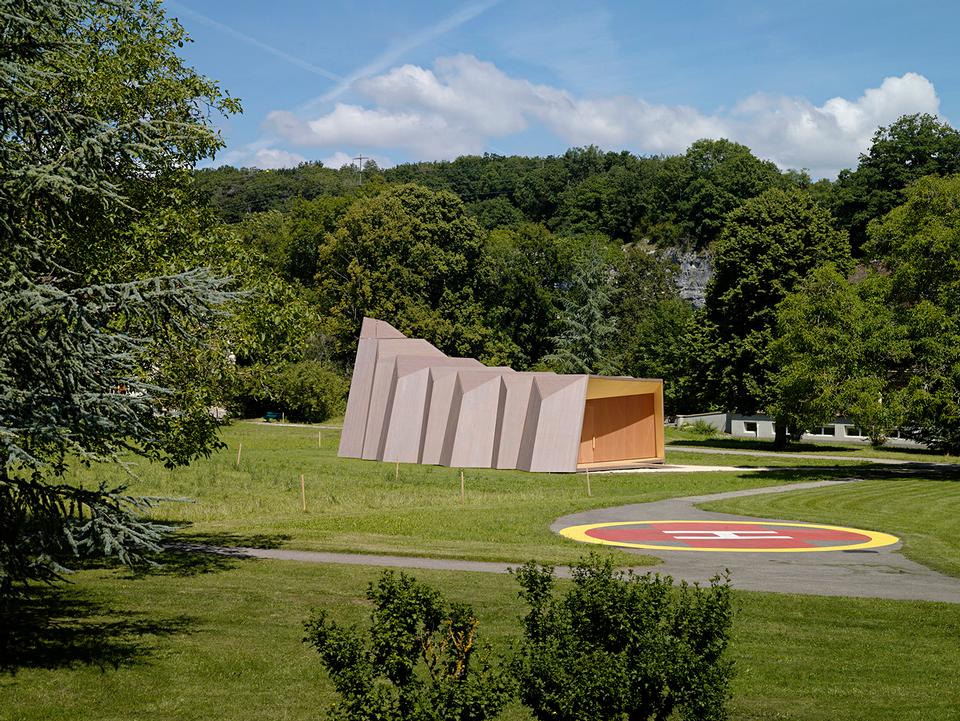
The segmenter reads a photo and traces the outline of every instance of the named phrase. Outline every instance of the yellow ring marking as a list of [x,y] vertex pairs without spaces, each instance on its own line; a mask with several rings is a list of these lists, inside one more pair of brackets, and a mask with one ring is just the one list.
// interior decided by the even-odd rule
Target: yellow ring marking
[[[806,523],[730,521],[717,519],[705,519],[703,520],[661,520],[593,523],[567,527],[560,530],[560,535],[581,542],[622,547],[653,550],[750,553],[765,552],[769,553],[818,552],[878,548],[898,543],[900,539],[887,533],[847,527]],[[814,528],[837,531],[850,532],[867,536],[869,540],[861,543],[845,545],[796,548],[730,548],[671,546],[614,541],[588,536],[587,532],[594,529],[619,526],[666,524],[704,524],[712,521],[728,525],[757,525]]]

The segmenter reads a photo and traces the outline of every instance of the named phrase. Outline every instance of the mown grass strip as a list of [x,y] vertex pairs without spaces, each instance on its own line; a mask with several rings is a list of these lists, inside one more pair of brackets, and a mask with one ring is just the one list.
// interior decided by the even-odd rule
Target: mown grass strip
[[[333,695],[315,653],[301,643],[302,623],[312,607],[324,607],[343,622],[364,622],[368,609],[362,592],[381,570],[266,561],[235,561],[202,556],[176,559],[164,569],[141,576],[111,569],[75,573],[72,584],[33,610],[51,612],[56,623],[39,633],[11,673],[0,676],[0,719],[23,721],[184,721],[218,718],[240,721],[325,719]],[[767,719],[876,721],[953,721],[960,706],[960,658],[955,649],[960,632],[960,605],[748,593],[736,593],[737,613],[731,652],[736,668],[730,717],[736,721]],[[451,599],[471,603],[479,613],[481,636],[506,655],[519,633],[518,619],[524,612],[513,578],[488,574],[416,571],[413,575],[440,588]],[[504,721],[530,721],[530,713],[516,704],[503,715]]]

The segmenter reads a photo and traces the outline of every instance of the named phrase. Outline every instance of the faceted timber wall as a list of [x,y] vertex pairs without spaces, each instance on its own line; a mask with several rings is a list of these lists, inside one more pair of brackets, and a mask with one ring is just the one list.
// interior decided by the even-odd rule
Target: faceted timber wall
[[663,460],[662,381],[515,371],[505,367],[488,367],[473,359],[449,357],[424,340],[407,338],[384,321],[364,318],[339,450],[339,456],[397,462],[536,471],[570,472],[583,468]]

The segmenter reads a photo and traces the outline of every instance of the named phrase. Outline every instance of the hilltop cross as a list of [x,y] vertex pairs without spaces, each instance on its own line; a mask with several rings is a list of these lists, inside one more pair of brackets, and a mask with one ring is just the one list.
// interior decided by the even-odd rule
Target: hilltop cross
[[[359,161],[358,162],[359,174],[359,185],[363,186],[362,185],[362,181],[363,163],[364,157],[362,154],[352,159]],[[369,157],[366,158],[369,159]]]

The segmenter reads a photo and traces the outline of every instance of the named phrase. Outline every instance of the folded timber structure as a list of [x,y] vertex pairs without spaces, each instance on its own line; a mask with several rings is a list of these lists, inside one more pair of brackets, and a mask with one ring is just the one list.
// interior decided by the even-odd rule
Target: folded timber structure
[[664,460],[662,380],[558,374],[547,372],[518,372],[506,367],[489,367],[473,359],[448,357],[425,340],[408,338],[384,321],[364,318],[339,450],[339,456],[397,462],[555,472],[640,465]]

